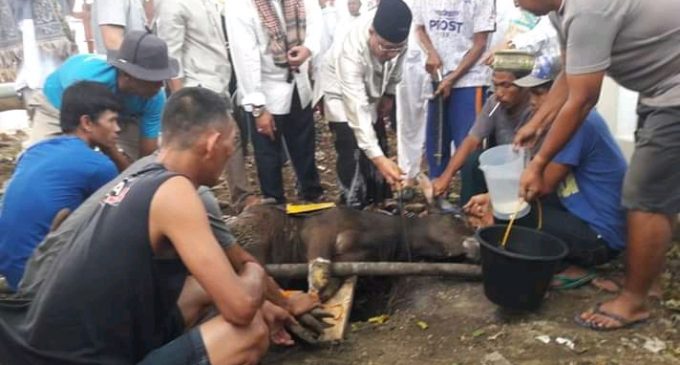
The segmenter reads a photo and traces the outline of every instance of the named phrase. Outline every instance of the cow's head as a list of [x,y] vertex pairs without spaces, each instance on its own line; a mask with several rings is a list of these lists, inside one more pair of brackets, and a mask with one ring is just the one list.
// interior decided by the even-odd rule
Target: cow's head
[[423,258],[431,260],[442,260],[472,258],[469,251],[467,240],[473,235],[473,231],[469,228],[461,218],[451,214],[432,213],[418,218],[412,228],[417,232],[411,235],[410,243],[412,255],[417,258]]

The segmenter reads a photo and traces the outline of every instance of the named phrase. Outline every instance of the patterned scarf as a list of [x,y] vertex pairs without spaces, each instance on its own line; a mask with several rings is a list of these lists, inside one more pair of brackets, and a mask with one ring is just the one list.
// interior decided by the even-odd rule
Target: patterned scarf
[[305,9],[303,0],[282,0],[285,23],[285,32],[270,0],[253,0],[257,8],[260,18],[270,37],[269,45],[268,46],[276,65],[280,67],[288,67],[287,52],[293,47],[303,44],[305,38],[306,26],[306,20]]

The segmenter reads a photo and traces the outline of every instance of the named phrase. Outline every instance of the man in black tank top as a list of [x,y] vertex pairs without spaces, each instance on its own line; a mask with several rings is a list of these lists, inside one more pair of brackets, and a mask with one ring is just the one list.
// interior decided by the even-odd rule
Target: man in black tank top
[[[242,262],[232,263],[219,245],[209,227],[206,212],[196,192],[196,185],[215,185],[233,148],[234,124],[227,116],[227,105],[223,98],[208,90],[197,88],[186,88],[174,94],[167,103],[163,119],[163,142],[156,162],[121,181],[106,194],[88,221],[79,226],[72,239],[56,257],[49,273],[29,305],[0,309],[0,360],[9,364],[256,364],[268,347],[270,337],[278,343],[292,342],[282,326],[294,321],[289,311],[269,301],[272,284],[261,266],[247,256],[241,256]],[[186,330],[196,323],[209,305],[214,305],[220,314],[196,327]]]

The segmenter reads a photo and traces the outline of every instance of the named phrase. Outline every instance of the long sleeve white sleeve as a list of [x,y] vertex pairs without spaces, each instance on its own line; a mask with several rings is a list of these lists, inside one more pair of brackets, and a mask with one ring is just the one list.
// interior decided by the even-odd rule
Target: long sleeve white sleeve
[[239,89],[243,95],[242,104],[245,105],[255,106],[266,105],[266,98],[262,88],[261,58],[258,48],[258,39],[256,33],[256,24],[253,18],[253,9],[250,1],[238,0],[227,0],[225,3],[225,19],[230,47],[230,51]]
[[321,39],[323,31],[323,15],[317,1],[306,0],[305,2],[306,18],[306,26],[304,46],[310,50],[311,54],[310,59],[320,53],[321,49]]
[[342,99],[349,126],[353,129],[359,148],[365,152],[369,159],[385,155],[379,145],[377,137],[373,128],[373,119],[375,111],[369,100],[363,81],[363,77],[364,69],[361,65],[360,60],[350,58],[350,56],[344,55],[339,58],[337,65],[337,71],[342,94]]

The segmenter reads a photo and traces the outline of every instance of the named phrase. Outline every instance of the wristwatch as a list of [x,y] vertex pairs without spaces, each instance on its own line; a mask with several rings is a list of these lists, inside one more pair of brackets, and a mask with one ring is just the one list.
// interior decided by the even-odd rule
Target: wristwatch
[[264,105],[260,106],[253,106],[252,109],[252,113],[253,117],[257,118],[261,116],[266,110]]

